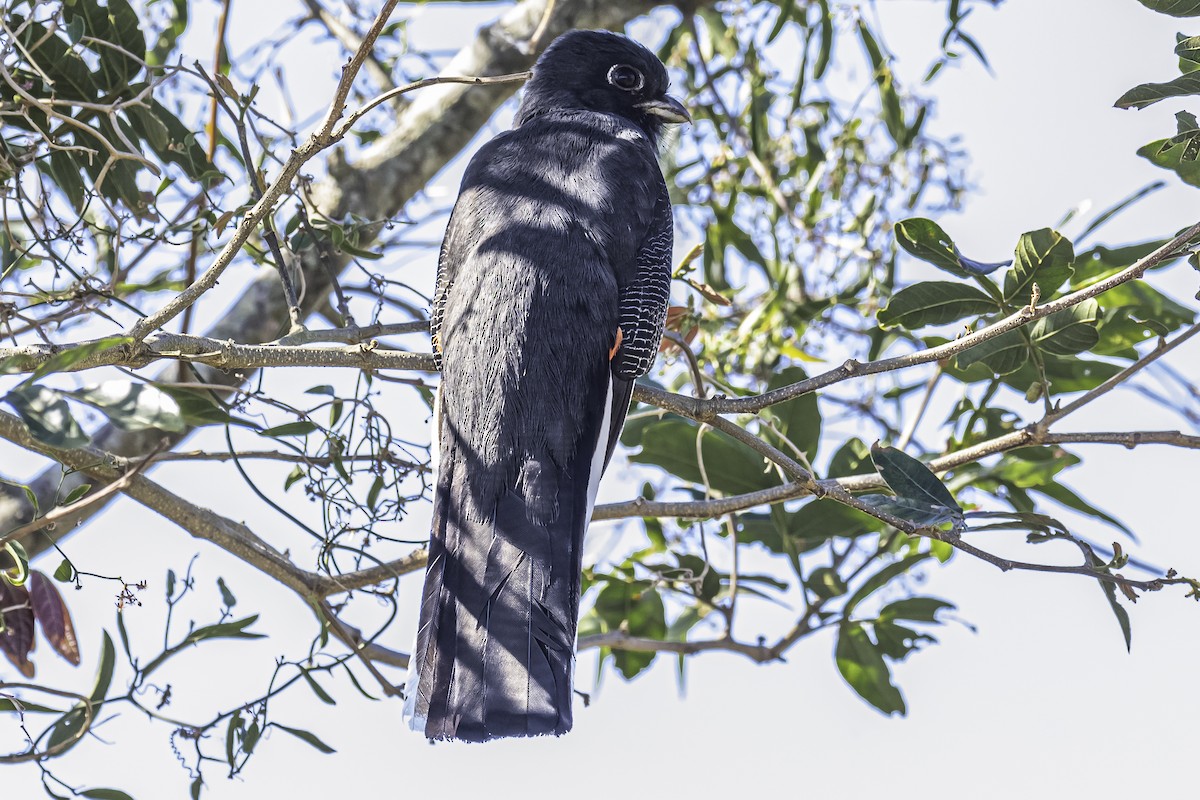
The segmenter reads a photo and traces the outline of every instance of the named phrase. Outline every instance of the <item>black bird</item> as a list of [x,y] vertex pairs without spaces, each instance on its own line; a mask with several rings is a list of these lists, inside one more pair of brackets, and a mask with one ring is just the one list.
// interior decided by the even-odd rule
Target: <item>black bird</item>
[[673,230],[671,207],[656,148],[665,124],[689,121],[685,108],[668,94],[668,74],[654,53],[621,35],[600,31],[571,31],[554,40],[536,63],[512,128],[481,147],[466,170],[441,250],[431,328],[442,377],[434,419],[438,462],[433,521],[418,633],[406,686],[406,718],[430,738],[481,741],[502,737],[563,734],[572,727],[572,676],[580,594],[582,545],[600,477],[612,454],[627,412],[635,379],[647,373],[661,342],[669,293]]

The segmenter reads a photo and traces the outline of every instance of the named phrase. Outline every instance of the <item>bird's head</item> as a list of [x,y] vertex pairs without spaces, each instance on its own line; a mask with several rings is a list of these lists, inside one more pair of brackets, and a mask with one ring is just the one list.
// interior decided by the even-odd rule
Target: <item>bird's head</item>
[[517,125],[546,112],[564,109],[586,109],[619,115],[637,124],[656,142],[665,124],[689,122],[691,117],[680,102],[668,94],[669,78],[664,65],[650,50],[626,37],[606,31],[577,30],[567,32],[553,41],[537,61],[517,115]]

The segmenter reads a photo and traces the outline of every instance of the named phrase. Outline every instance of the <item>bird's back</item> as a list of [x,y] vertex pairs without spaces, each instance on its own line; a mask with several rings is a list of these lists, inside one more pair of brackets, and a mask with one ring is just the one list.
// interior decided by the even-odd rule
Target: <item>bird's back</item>
[[[562,466],[573,456],[599,373],[604,373],[618,322],[618,278],[635,270],[636,251],[647,230],[662,181],[650,141],[632,125],[608,114],[589,112],[559,112],[540,116],[490,142],[471,159],[443,246],[442,280],[435,302],[435,324],[443,361],[442,405],[457,436],[470,447],[478,461],[474,484],[482,511],[517,480],[523,463],[531,458]],[[490,300],[505,297],[502,306]]]

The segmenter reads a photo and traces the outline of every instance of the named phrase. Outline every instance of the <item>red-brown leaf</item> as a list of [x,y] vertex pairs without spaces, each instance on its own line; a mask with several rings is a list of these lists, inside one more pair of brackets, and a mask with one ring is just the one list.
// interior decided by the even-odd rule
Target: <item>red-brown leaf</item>
[[30,606],[28,591],[22,586],[13,586],[0,577],[0,609],[3,609],[4,633],[0,635],[0,649],[12,664],[27,678],[33,678],[35,673],[34,665],[28,660],[28,655],[34,648],[34,613]]
[[71,618],[65,602],[51,580],[39,571],[31,571],[29,581],[29,594],[34,613],[45,637],[56,651],[66,660],[76,666],[80,664],[80,654]]

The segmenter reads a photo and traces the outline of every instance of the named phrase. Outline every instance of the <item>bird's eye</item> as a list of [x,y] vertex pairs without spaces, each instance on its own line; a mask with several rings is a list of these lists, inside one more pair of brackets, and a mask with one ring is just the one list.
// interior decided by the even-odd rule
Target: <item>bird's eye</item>
[[619,64],[612,67],[608,72],[607,79],[610,84],[624,91],[635,92],[643,88],[645,80],[643,75],[637,68],[627,65]]

